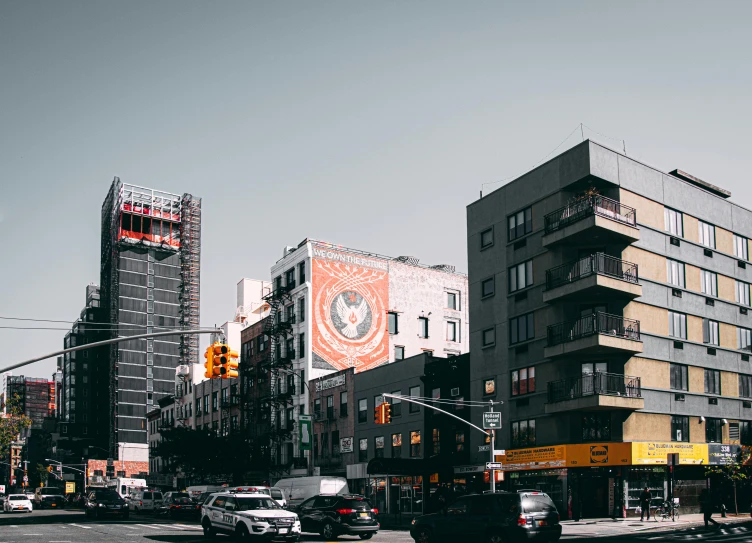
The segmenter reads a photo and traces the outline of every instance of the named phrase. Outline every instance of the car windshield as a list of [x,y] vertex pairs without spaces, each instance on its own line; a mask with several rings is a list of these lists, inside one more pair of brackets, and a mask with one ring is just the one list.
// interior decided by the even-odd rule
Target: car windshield
[[61,493],[60,489],[53,487],[46,487],[41,489],[41,495],[61,495]]
[[119,495],[116,491],[110,490],[105,490],[103,491],[95,491],[94,495],[96,499],[115,500],[121,499]]
[[271,509],[281,509],[281,507],[273,500],[269,498],[241,498],[236,498],[237,508],[238,511],[260,510]]
[[25,501],[29,499],[24,495],[12,495],[7,498],[11,501]]

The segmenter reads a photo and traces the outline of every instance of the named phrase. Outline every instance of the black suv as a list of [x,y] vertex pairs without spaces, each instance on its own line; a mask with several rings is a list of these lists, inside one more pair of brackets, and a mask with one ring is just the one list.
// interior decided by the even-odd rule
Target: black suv
[[326,539],[331,540],[341,534],[352,535],[357,535],[362,539],[369,539],[378,532],[380,525],[377,519],[378,510],[372,507],[369,501],[362,495],[318,495],[303,502],[296,508],[301,524],[301,531],[318,533]]
[[86,517],[98,518],[106,514],[118,514],[124,519],[129,518],[129,509],[124,499],[115,490],[109,489],[98,489],[89,493],[85,500],[84,507]]
[[549,496],[544,493],[533,491],[519,493],[501,492],[462,496],[439,512],[418,517],[412,521],[410,534],[417,543],[433,543],[441,541],[482,541],[493,543],[535,540],[546,541],[558,541],[562,531],[557,510]]

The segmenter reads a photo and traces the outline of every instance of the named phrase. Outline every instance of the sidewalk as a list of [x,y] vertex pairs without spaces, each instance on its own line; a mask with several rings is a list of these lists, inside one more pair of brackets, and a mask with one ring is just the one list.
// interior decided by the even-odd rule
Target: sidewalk
[[[641,521],[637,518],[623,518],[613,519],[609,518],[593,519],[583,519],[579,521],[566,520],[562,521],[562,537],[598,537],[619,535],[642,532],[683,529],[695,526],[704,526],[703,514],[698,513],[682,515],[675,521],[668,520],[656,521],[652,518],[648,521]],[[721,525],[742,523],[752,521],[749,513],[740,513],[738,517],[730,515],[722,519],[718,513],[711,518]]]

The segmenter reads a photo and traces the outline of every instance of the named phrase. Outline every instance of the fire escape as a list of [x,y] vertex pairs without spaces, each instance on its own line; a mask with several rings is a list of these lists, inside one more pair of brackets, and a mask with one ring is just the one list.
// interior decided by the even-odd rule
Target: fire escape
[[[201,217],[201,199],[185,193],[182,198],[181,213],[181,244],[180,257],[181,271],[180,316],[179,323],[181,327],[198,329],[199,325],[200,289]],[[181,364],[193,364],[198,362],[198,335],[180,335],[180,344]]]

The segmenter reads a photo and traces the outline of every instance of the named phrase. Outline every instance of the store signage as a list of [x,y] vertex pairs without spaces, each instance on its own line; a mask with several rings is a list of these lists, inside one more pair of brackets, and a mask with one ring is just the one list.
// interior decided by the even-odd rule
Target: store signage
[[301,414],[299,417],[299,451],[308,451],[312,450],[312,424],[311,415]]
[[345,375],[341,374],[330,378],[319,381],[316,381],[315,386],[316,391],[318,392],[340,386],[345,384]]
[[708,464],[708,444],[702,444],[684,443],[676,442],[632,442],[632,464],[636,465],[653,464],[667,464],[667,459],[669,454],[679,454],[679,463],[683,465],[691,465]]
[[477,473],[481,473],[485,471],[485,466],[455,466],[454,469],[454,473],[456,474]]
[[478,452],[490,452],[490,445],[479,445],[478,448]]
[[712,465],[720,465],[733,463],[737,461],[741,450],[741,445],[736,445],[708,444],[708,463]]
[[75,482],[66,482],[65,485],[65,493],[68,494],[75,493]]
[[506,450],[506,454],[499,457],[505,470],[523,470],[536,469],[557,468],[566,466],[566,446],[560,444],[559,446],[541,447],[524,449]]
[[340,438],[340,453],[353,453],[353,437],[346,437],[344,438]]

